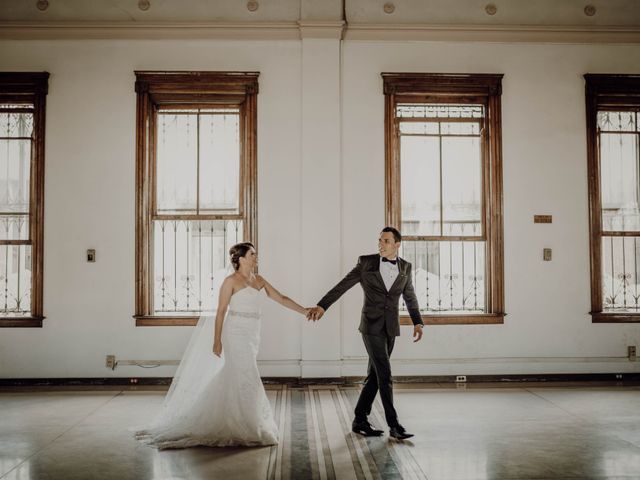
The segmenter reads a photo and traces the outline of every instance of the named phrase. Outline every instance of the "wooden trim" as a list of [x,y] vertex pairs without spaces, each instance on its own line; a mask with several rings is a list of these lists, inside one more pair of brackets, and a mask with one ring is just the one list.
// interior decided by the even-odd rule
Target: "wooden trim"
[[504,74],[471,74],[449,73],[397,73],[383,72],[382,74],[385,95],[428,95],[448,97],[473,95],[483,97],[501,95],[501,81]]
[[0,240],[0,245],[31,245],[33,244],[32,240],[27,239],[25,240]]
[[[418,103],[457,103],[468,104],[473,106],[480,105],[486,105],[486,96],[482,95],[474,95],[464,92],[457,93],[417,94],[413,93],[409,94],[405,93],[397,93],[397,104]],[[403,121],[411,119],[411,117],[407,118],[397,119]],[[433,117],[434,122],[438,120],[437,117]],[[423,120],[417,117],[417,121]],[[471,118],[468,120],[477,120],[472,118]]]
[[600,195],[600,174],[598,164],[597,112],[598,108],[596,96],[589,94],[589,88],[587,83],[586,108],[587,157],[588,175],[588,193],[590,234],[589,238],[590,252],[590,277],[591,299],[591,312],[597,312],[602,310],[601,272],[602,268],[601,259],[601,218]]
[[4,244],[31,244],[32,248],[31,309],[31,317],[0,318],[0,327],[42,327],[43,313],[44,309],[43,304],[44,206],[44,197],[46,110],[46,96],[48,92],[49,72],[0,72],[0,100],[5,101],[31,102],[33,106],[33,140],[30,172],[29,240],[3,241]]
[[50,391],[55,390],[60,390],[71,391],[79,389],[85,391],[94,389],[91,387],[100,387],[99,390],[105,390],[105,387],[111,387],[118,390],[137,390],[142,386],[170,386],[173,377],[60,377],[55,378],[6,378],[0,379],[0,388],[4,391],[12,390],[13,391],[34,390]]
[[[521,383],[554,388],[566,386],[553,384],[572,382],[571,386],[580,386],[585,384],[602,385],[604,384],[622,388],[640,384],[640,373],[634,372],[614,373],[550,373],[493,375],[466,375],[466,382],[456,382],[458,375],[394,376],[393,381],[397,384],[458,384],[462,386],[469,384],[491,383],[491,387],[503,387],[510,388]],[[79,388],[85,390],[95,387],[112,387],[118,390],[140,390],[142,386],[170,386],[173,377],[92,377],[86,378],[71,377],[67,378],[0,378],[0,387],[4,390],[19,391],[25,389],[49,390],[54,389],[74,390]],[[285,377],[261,377],[264,385],[288,385],[292,387],[305,388],[311,385],[356,385],[365,379],[361,376],[354,376],[311,378],[295,376]],[[451,388],[445,385],[441,388]],[[575,385],[579,381],[581,385]]]
[[397,133],[398,126],[395,120],[395,112],[396,100],[394,94],[385,95],[385,199],[385,222],[387,226],[391,226],[400,230],[400,187],[401,183],[400,174],[400,158],[399,145]]
[[244,219],[244,215],[240,214],[230,214],[226,215],[214,214],[183,214],[179,215],[171,214],[151,214],[151,220],[220,220],[240,220]]
[[0,318],[0,328],[41,328],[43,325],[44,316],[31,316],[29,317],[4,317]]
[[[145,91],[151,94],[186,94],[192,99],[185,103],[193,103],[208,97],[213,94],[221,94],[227,97],[237,95],[241,98],[250,93],[258,94],[258,80],[259,72],[226,72],[204,71],[135,71],[136,79],[136,92]],[[209,103],[215,103],[216,98],[209,99]]]
[[136,315],[134,317],[136,321],[136,326],[196,326],[200,316],[176,316],[172,317],[170,316]]
[[149,260],[148,250],[149,226],[148,217],[150,208],[149,201],[150,194],[149,176],[150,170],[148,150],[150,108],[149,96],[146,91],[138,91],[136,115],[136,237],[135,278],[135,313],[142,315],[149,310],[147,290],[146,286],[149,276]]
[[247,240],[257,246],[258,244],[258,217],[257,219],[258,184],[257,173],[258,175],[257,150],[258,141],[257,122],[257,96],[258,90],[256,81],[255,91],[247,93],[242,119],[244,123],[243,134],[243,143],[242,147],[244,168],[243,197],[240,204],[244,204],[244,213],[246,221],[244,235]]
[[11,98],[21,98],[27,101],[34,101],[35,97],[42,95],[46,96],[48,92],[48,79],[50,74],[47,72],[0,72],[0,95],[4,98],[5,96]]
[[500,93],[489,96],[488,111],[488,117],[489,125],[488,132],[490,155],[489,160],[490,166],[488,174],[490,178],[489,205],[485,216],[491,220],[486,225],[486,235],[490,243],[488,249],[491,260],[488,271],[491,288],[490,297],[487,297],[489,312],[504,312],[504,257],[503,228],[503,195],[502,142],[501,103]]
[[199,112],[200,113],[208,115],[227,115],[234,109],[239,111],[241,104],[245,101],[245,96],[231,96],[228,98],[234,98],[238,99],[238,103],[227,103],[223,100],[228,97],[225,95],[215,95],[215,102],[210,101],[207,103],[196,103],[182,102],[178,104],[162,103],[159,107],[157,113],[170,113],[173,115],[194,115],[198,112],[193,112],[196,110],[215,110],[213,109],[225,110],[220,112]]
[[[422,315],[422,319],[425,325],[457,325],[480,324],[503,324],[505,313],[497,313],[495,314],[486,314],[434,315]],[[400,316],[400,325],[407,325],[412,326],[413,324],[409,316]]]
[[403,234],[403,241],[484,241],[486,238],[483,236],[408,236],[410,235],[404,236]]
[[640,323],[640,313],[611,313],[595,312],[591,312],[592,320],[593,323]]
[[481,206],[482,237],[409,236],[405,239],[452,240],[456,239],[485,240],[487,244],[486,267],[486,300],[487,315],[458,315],[424,316],[426,322],[439,324],[502,323],[505,309],[504,300],[503,194],[501,112],[502,74],[449,74],[427,73],[381,73],[383,80],[383,91],[385,95],[385,217],[388,225],[401,228],[400,151],[398,137],[398,123],[403,120],[395,117],[395,108],[398,103],[412,102],[477,104],[484,105],[486,109],[481,135],[482,145],[483,176],[482,181],[484,193]]
[[[598,98],[617,97],[624,97],[632,95],[640,95],[640,74],[587,74],[583,75],[586,82],[586,92],[588,96],[594,96]],[[597,102],[606,104],[606,101],[602,102]]]
[[[195,325],[198,317],[163,317],[153,315],[152,281],[153,275],[152,221],[156,219],[194,219],[203,220],[236,219],[244,220],[244,239],[257,245],[257,114],[258,72],[148,71],[136,71],[135,90],[137,94],[136,147],[136,286],[135,317],[137,326]],[[158,214],[155,195],[156,181],[156,132],[155,119],[158,109],[163,107],[176,108],[182,106],[191,107],[195,105],[204,108],[216,106],[225,107],[231,105],[239,108],[240,122],[240,195],[239,214]]]
[[[420,123],[473,123],[482,124],[484,119],[471,117],[469,118],[434,117],[433,117],[397,117],[395,120],[397,124],[401,123],[409,123],[413,122]],[[442,97],[433,96],[435,97],[424,96],[424,100],[417,102],[418,103],[431,103],[435,100],[439,102],[442,100]],[[458,137],[460,136],[477,137],[481,134],[442,134],[442,136],[454,136]],[[405,98],[402,95],[397,97],[401,100]],[[429,136],[429,134],[416,134],[418,135]],[[456,97],[457,100],[467,97]],[[404,133],[402,136],[409,135],[413,135]],[[437,134],[431,134],[434,136]]]
[[601,218],[602,214],[600,184],[599,151],[597,119],[597,114],[600,109],[611,110],[614,105],[621,109],[627,106],[640,107],[640,75],[602,74],[585,74],[585,93],[588,187],[589,217],[590,233],[589,237],[590,255],[590,282],[592,323],[633,323],[638,321],[633,314],[603,313],[602,282],[602,265],[601,252],[603,235],[608,236],[623,236],[627,233],[603,232]]
[[[636,237],[640,236],[640,232],[636,231],[613,231],[601,230],[601,236],[604,237]],[[633,134],[638,135],[638,132]]]

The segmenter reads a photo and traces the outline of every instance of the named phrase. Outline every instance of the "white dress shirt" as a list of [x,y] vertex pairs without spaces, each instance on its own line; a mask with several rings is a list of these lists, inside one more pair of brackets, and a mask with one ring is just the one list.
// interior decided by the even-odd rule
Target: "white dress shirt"
[[388,292],[397,278],[399,272],[397,262],[395,265],[390,262],[383,262],[382,259],[384,257],[380,257],[380,265],[379,270],[386,288]]

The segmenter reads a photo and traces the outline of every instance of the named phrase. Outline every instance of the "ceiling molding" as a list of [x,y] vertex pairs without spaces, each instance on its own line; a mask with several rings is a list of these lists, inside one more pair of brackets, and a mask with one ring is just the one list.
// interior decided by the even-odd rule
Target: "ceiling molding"
[[521,42],[528,43],[559,43],[598,44],[606,43],[627,44],[640,44],[640,27],[590,27],[568,26],[532,26],[438,25],[378,24],[349,24],[345,34],[345,40],[396,41],[471,41],[513,43]]
[[306,21],[298,22],[300,33],[300,38],[313,38],[334,39],[338,40],[343,38],[343,33],[345,29],[346,25],[344,21],[336,22]]
[[0,39],[33,40],[49,39],[53,40],[74,39],[231,39],[235,40],[300,39],[300,27],[297,22],[231,23],[188,22],[182,23],[139,23],[133,24],[129,22],[72,22],[50,23],[0,22]]
[[173,23],[83,22],[36,23],[32,22],[0,22],[0,39],[30,40],[49,39],[222,39],[245,40],[294,40],[304,38],[324,38],[375,41],[462,41],[501,42],[603,44],[640,44],[640,26],[625,27],[541,26],[435,25],[414,24],[358,24],[329,21],[301,21],[297,22],[238,22],[234,23],[196,22]]

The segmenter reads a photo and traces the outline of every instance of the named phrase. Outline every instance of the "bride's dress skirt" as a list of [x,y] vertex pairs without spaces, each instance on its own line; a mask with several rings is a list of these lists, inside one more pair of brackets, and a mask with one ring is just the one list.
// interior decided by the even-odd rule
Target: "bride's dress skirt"
[[[225,318],[222,337],[223,355],[222,360],[212,353],[214,317],[202,317],[191,339],[161,410],[149,427],[135,432],[136,439],[160,449],[189,447],[198,445],[213,446],[247,446],[272,445],[277,443],[278,431],[256,364],[260,333],[260,314],[256,312],[230,311]],[[258,294],[247,290],[245,296]],[[241,294],[243,289],[232,297]]]

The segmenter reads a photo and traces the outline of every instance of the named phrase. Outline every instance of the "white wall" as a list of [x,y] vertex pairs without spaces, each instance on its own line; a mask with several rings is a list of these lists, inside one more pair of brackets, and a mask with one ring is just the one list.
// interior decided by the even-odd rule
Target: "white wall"
[[[134,327],[134,173],[135,115],[134,70],[260,70],[258,103],[259,241],[261,272],[277,287],[303,304],[313,304],[352,266],[359,254],[374,252],[378,232],[384,221],[384,168],[382,71],[474,72],[503,73],[503,116],[506,324],[426,327],[424,341],[413,345],[406,326],[396,344],[394,373],[412,375],[638,371],[637,364],[609,357],[624,357],[627,345],[640,344],[640,325],[593,325],[589,316],[589,276],[587,186],[583,73],[639,73],[640,50],[635,46],[411,42],[340,41],[328,39],[274,41],[201,40],[143,41],[94,40],[0,41],[0,71],[47,71],[51,73],[47,112],[46,153],[44,327],[40,329],[0,329],[0,378],[171,376],[174,366],[151,369],[123,366],[112,372],[104,367],[105,354],[114,354],[121,359],[178,359],[188,340],[190,327]],[[357,331],[361,293],[357,286],[315,326],[273,304],[265,305],[259,366],[264,375],[340,376],[364,374],[364,351]],[[553,225],[533,225],[532,216],[537,213],[554,215]],[[83,260],[86,248],[96,248],[98,262],[90,265]],[[555,249],[552,263],[540,261],[543,246]]]
[[[359,250],[373,251],[378,227],[384,220],[384,105],[380,72],[503,73],[503,124],[505,275],[505,299],[507,316],[504,325],[434,326],[427,328],[423,342],[414,345],[409,341],[410,328],[405,326],[394,353],[398,372],[418,375],[472,373],[608,372],[638,370],[637,364],[624,361],[596,362],[595,357],[625,356],[627,346],[640,342],[640,325],[592,324],[590,316],[587,172],[583,73],[637,73],[640,69],[640,50],[635,46],[557,45],[410,42],[351,42],[345,44],[343,66],[343,199],[343,270],[352,265]],[[352,293],[343,303],[344,358],[359,357],[364,353],[352,320],[358,313],[360,296]],[[553,214],[553,225],[533,225],[533,214]],[[542,262],[542,248],[553,247],[553,262]]]

